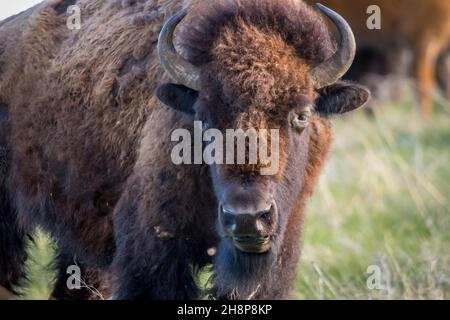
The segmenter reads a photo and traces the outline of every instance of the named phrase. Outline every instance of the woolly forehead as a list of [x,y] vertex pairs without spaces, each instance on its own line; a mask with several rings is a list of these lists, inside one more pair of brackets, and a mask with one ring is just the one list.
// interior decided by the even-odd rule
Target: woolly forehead
[[234,0],[218,0],[216,1],[198,1],[179,33],[179,43],[188,61],[195,66],[203,69],[203,84],[208,84],[207,89],[211,95],[222,94],[222,99],[230,98],[248,105],[259,105],[259,107],[272,108],[276,104],[278,108],[285,106],[299,94],[311,97],[313,93],[309,69],[323,62],[335,52],[327,25],[319,14],[299,0],[275,0],[271,1],[251,0],[242,1]]
[[[328,28],[321,15],[316,12],[300,0],[247,0],[243,1],[235,0],[202,0],[192,7],[189,14],[179,34],[180,44],[188,61],[195,66],[201,66],[211,61],[213,48],[217,45],[217,41],[224,33],[224,29],[237,34],[242,27],[251,26],[265,34],[276,33],[285,40],[285,43],[294,48],[297,56],[305,60],[311,65],[317,65],[330,56],[334,51]],[[264,37],[260,37],[263,42]]]
[[254,106],[259,109],[278,110],[283,107],[288,108],[295,101],[304,96],[313,97],[313,84],[309,74],[309,67],[304,60],[298,57],[294,49],[285,42],[279,34],[273,33],[269,34],[253,26],[249,26],[242,22],[237,29],[225,28],[216,41],[212,51],[212,62],[203,68],[204,83],[211,84],[204,94],[218,94],[229,103],[235,102],[239,105]]

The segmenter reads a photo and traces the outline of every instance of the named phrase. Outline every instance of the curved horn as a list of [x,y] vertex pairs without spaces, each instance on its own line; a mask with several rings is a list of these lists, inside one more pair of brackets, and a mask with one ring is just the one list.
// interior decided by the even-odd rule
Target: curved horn
[[198,68],[191,64],[176,52],[173,41],[174,32],[177,26],[184,18],[187,14],[187,7],[178,12],[167,21],[160,33],[158,43],[158,55],[161,64],[168,74],[176,81],[192,89],[199,91],[200,89],[200,74]]
[[340,42],[337,51],[328,59],[311,70],[315,88],[318,89],[325,87],[334,83],[342,77],[349,69],[354,59],[356,50],[356,44],[353,32],[345,19],[335,12],[321,4],[317,3],[316,7],[334,22],[340,34]]

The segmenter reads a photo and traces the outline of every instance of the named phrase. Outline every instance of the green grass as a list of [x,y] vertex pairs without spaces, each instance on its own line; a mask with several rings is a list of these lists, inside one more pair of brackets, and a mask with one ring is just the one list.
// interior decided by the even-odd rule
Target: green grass
[[48,299],[51,291],[51,282],[53,281],[54,271],[51,267],[53,257],[55,253],[55,247],[44,233],[38,230],[34,237],[34,243],[29,243],[29,250],[30,256],[27,262],[27,271],[28,279],[23,291],[24,295],[24,299],[38,300],[41,299]]
[[[302,257],[296,291],[292,298],[308,299],[450,299],[450,291],[450,114],[441,107],[429,121],[425,122],[419,117],[415,103],[405,102],[402,106],[396,105],[384,106],[373,119],[361,113],[335,122],[336,139],[332,156],[321,178],[307,213],[304,231]],[[366,283],[369,276],[366,269],[372,265],[378,266],[382,276],[382,290],[369,290]]]
[[[386,105],[372,117],[360,112],[335,120],[336,139],[331,157],[322,175],[313,198],[308,207],[304,229],[302,252],[296,289],[291,298],[296,299],[450,299],[450,113],[439,105],[431,121],[424,121],[419,117],[416,104],[411,99],[398,105]],[[31,248],[32,258],[29,262],[30,282],[25,291],[26,299],[44,299],[48,297],[51,272],[45,266],[50,260],[53,250],[45,236],[40,235],[37,239],[37,247]],[[379,290],[369,290],[366,283],[369,275],[366,271],[370,265],[379,266],[383,287]]]

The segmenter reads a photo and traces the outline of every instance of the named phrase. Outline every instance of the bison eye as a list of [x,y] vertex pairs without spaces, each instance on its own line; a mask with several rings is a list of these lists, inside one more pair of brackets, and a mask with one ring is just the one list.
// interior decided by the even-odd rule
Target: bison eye
[[294,115],[292,123],[294,127],[300,128],[304,128],[309,122],[310,116],[310,112],[304,112]]

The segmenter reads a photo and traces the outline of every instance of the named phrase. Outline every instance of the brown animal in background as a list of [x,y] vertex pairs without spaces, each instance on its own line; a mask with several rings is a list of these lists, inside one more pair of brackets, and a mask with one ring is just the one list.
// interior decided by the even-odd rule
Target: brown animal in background
[[[0,124],[5,166],[1,176],[0,241],[0,284],[11,289],[19,283],[25,258],[24,238],[36,225],[44,228],[58,244],[58,277],[52,297],[59,299],[89,299],[89,290],[69,290],[66,286],[68,265],[79,264],[85,283],[96,288],[102,285],[101,275],[112,275],[114,297],[120,299],[193,299],[201,297],[196,279],[200,269],[209,264],[214,265],[212,297],[226,299],[286,298],[295,280],[304,207],[328,154],[332,140],[332,130],[328,117],[352,111],[365,103],[369,97],[367,89],[358,85],[337,81],[351,66],[355,50],[355,42],[350,28],[343,18],[324,7],[319,8],[338,28],[341,40],[335,51],[326,25],[319,13],[298,0],[241,0],[197,1],[191,8],[186,0],[136,1],[98,0],[77,2],[83,14],[82,31],[67,30],[65,8],[76,1],[47,1],[47,2],[2,24],[0,28],[0,102],[4,115]],[[194,119],[201,120],[207,126],[219,129],[280,129],[280,168],[273,176],[260,176],[258,168],[265,165],[175,165],[171,159],[171,133],[180,127],[192,131]],[[185,59],[174,50],[174,30],[187,14],[183,7],[189,7],[189,14],[180,26],[179,41]],[[169,84],[169,75],[179,83]]]
[[[447,79],[442,73],[449,74],[449,67],[445,61],[450,43],[450,1],[444,0],[323,0],[324,4],[343,15],[352,27],[359,48],[376,50],[385,57],[386,67],[389,73],[399,74],[404,73],[402,60],[403,50],[411,50],[413,67],[412,73],[418,84],[418,93],[422,114],[426,117],[430,116],[432,109],[432,93],[436,86],[435,70],[439,70],[439,79]],[[378,5],[381,10],[381,30],[369,30],[366,25],[368,17],[367,8],[372,5]],[[307,2],[314,4],[315,0],[308,0]],[[449,86],[444,83],[443,87]]]

